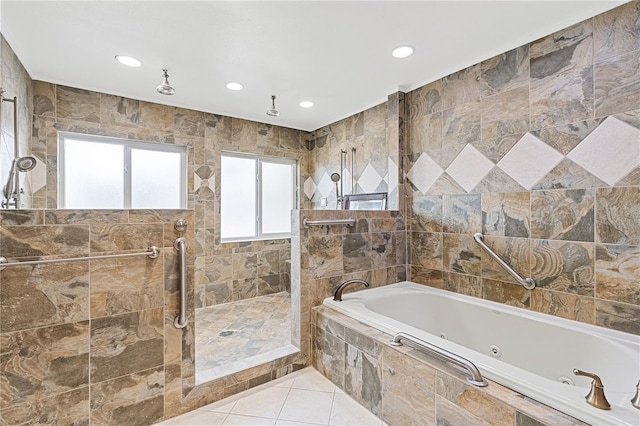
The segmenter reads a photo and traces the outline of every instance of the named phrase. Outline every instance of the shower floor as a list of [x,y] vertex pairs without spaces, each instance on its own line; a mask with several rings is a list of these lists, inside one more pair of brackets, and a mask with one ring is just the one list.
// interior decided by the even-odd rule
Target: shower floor
[[195,350],[196,385],[198,384],[261,364],[282,356],[297,352],[298,348],[291,344],[291,305],[290,294],[286,292],[279,293],[233,302],[196,309]]

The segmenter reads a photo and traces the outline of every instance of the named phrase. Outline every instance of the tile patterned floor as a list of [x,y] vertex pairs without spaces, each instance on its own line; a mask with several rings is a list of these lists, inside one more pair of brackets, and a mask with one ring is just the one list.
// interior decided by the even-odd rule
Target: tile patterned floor
[[291,344],[291,311],[290,294],[286,292],[279,293],[203,308],[196,310],[195,348],[196,352],[196,382],[200,383],[254,366],[297,351],[296,347]]
[[337,426],[388,426],[384,422],[372,414],[311,367],[302,370],[185,414],[168,420],[158,425],[177,425],[186,426],[211,425],[292,426],[326,425]]

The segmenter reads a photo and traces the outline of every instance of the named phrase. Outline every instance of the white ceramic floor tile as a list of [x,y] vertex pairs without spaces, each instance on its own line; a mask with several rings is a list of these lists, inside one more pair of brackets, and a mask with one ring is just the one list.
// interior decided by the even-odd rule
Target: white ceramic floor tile
[[343,390],[336,386],[335,391],[336,394],[345,394],[345,392]]
[[267,418],[230,414],[224,421],[223,425],[233,425],[258,426],[273,426],[276,420]]
[[289,374],[278,379],[276,379],[267,383],[268,387],[278,387],[291,388],[292,385],[299,372],[294,372],[296,373]]
[[297,389],[291,389],[280,414],[278,418],[285,420],[324,424],[328,424],[334,393],[312,391]]
[[364,426],[382,426],[382,421],[347,395],[343,394],[335,394],[329,424],[337,426],[351,426],[355,425]]
[[306,425],[313,426],[325,426],[327,425],[316,423],[309,423],[298,421],[292,421],[279,419],[278,421],[277,419],[275,426],[308,426]]
[[223,413],[230,413],[237,401],[239,399],[237,398],[230,397],[219,401],[202,407],[197,410],[208,411]]
[[261,387],[255,392],[247,395],[238,400],[231,411],[232,414],[262,417],[276,419],[286,399],[289,392],[289,388],[271,387]]
[[331,392],[335,391],[336,386],[316,370],[310,367],[300,371],[299,375],[295,379],[292,386],[293,389],[300,389],[316,391]]
[[157,425],[186,426],[197,426],[201,425],[218,426],[223,424],[223,422],[227,416],[225,413],[209,412],[197,410],[173,418],[157,424]]

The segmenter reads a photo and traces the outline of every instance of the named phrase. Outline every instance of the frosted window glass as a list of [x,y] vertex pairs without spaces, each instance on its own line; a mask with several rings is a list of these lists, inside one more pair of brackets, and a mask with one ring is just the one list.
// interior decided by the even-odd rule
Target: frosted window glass
[[86,142],[66,138],[64,156],[64,207],[68,209],[119,209],[124,208],[124,177],[122,172],[124,167],[124,147],[120,145]]
[[131,208],[148,209],[158,208],[171,209],[181,208],[181,186],[182,182],[181,171],[181,154],[176,152],[166,152],[138,149],[131,149]]
[[256,159],[251,159],[226,156],[222,156],[221,161],[221,238],[243,238],[256,236]]
[[288,164],[274,163],[262,162],[262,234],[283,233],[291,233],[291,219],[293,184],[292,179],[292,165]]

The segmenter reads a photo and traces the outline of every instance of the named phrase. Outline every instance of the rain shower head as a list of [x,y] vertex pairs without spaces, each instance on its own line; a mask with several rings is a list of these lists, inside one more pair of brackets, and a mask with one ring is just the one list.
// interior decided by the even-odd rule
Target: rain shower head
[[157,88],[156,89],[158,93],[165,95],[171,95],[175,94],[175,89],[169,84],[168,80],[169,74],[168,76],[168,71],[167,69],[163,69],[163,81],[161,85],[157,86]]
[[275,102],[276,96],[274,95],[271,96],[272,102],[272,108],[266,111],[266,114],[273,117],[277,117],[279,116],[279,112],[275,107]]
[[28,156],[26,157],[20,157],[15,159],[15,166],[18,171],[22,172],[26,172],[32,170],[36,165],[36,160],[34,157]]

